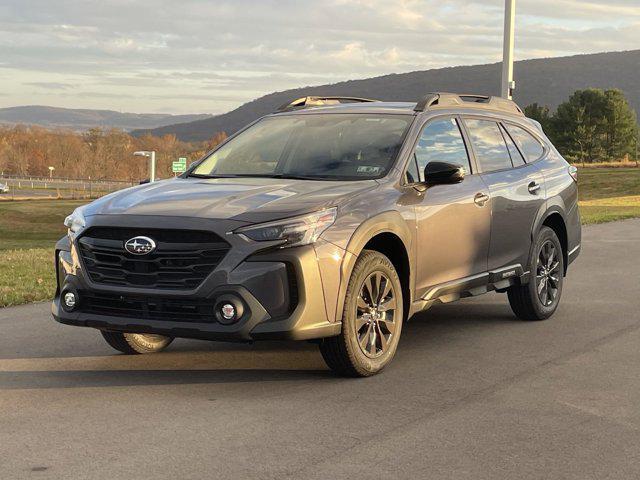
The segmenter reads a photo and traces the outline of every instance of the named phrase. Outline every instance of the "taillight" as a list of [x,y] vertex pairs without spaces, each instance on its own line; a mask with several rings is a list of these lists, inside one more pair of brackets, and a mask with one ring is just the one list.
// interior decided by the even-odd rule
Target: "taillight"
[[568,168],[568,172],[575,182],[578,182],[578,171],[577,167],[573,166],[569,166]]

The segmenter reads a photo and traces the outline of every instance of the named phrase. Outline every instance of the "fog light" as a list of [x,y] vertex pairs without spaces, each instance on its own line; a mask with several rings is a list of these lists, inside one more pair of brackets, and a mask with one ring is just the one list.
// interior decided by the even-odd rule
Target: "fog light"
[[66,310],[72,310],[76,307],[77,303],[77,297],[75,293],[71,292],[66,292],[63,296],[63,302]]
[[236,311],[235,306],[229,303],[225,303],[221,306],[220,311],[221,315],[225,320],[229,321],[233,320],[236,316]]

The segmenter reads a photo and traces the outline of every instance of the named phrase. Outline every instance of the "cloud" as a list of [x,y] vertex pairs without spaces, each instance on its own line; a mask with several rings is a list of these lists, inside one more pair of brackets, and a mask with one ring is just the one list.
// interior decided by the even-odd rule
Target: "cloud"
[[75,87],[75,85],[67,83],[53,82],[25,82],[24,85],[40,88],[46,90],[67,90],[71,89]]
[[[103,0],[89,3],[83,0],[3,0],[0,6],[0,74],[6,94],[1,104],[40,103],[141,111],[222,112],[271,91],[356,78],[457,65],[496,62],[501,58],[503,0],[219,0],[215,2],[196,0]],[[518,0],[517,9],[516,59],[638,48],[637,33],[640,22],[637,0]]]

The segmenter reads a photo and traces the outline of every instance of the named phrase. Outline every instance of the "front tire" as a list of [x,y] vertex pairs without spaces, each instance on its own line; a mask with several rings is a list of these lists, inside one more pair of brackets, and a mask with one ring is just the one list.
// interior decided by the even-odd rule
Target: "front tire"
[[551,228],[544,226],[540,231],[533,249],[529,265],[531,274],[531,279],[527,285],[510,287],[507,292],[510,305],[515,315],[522,320],[535,321],[544,320],[552,316],[559,304],[562,292],[564,272],[564,258],[561,244],[556,234]]
[[324,339],[320,344],[320,350],[325,361],[332,370],[340,375],[354,377],[364,377],[373,375],[379,372],[391,362],[397,349],[403,322],[403,303],[401,283],[393,265],[385,255],[376,251],[364,250],[356,262],[347,287],[342,320],[342,330],[340,336]]
[[102,336],[111,347],[123,353],[131,355],[137,354],[156,353],[165,349],[173,340],[173,338],[159,335],[148,334],[125,333],[106,331],[101,331]]

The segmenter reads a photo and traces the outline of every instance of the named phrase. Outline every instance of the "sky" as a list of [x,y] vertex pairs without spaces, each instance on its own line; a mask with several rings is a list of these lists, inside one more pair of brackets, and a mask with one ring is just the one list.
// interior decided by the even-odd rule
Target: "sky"
[[[129,112],[184,113],[223,113],[267,93],[301,86],[450,66],[489,63],[501,61],[504,0],[281,0],[0,0],[0,107],[23,105],[47,105],[72,108],[108,109]],[[521,59],[640,49],[640,0],[583,1],[579,0],[517,0],[515,58]]]

